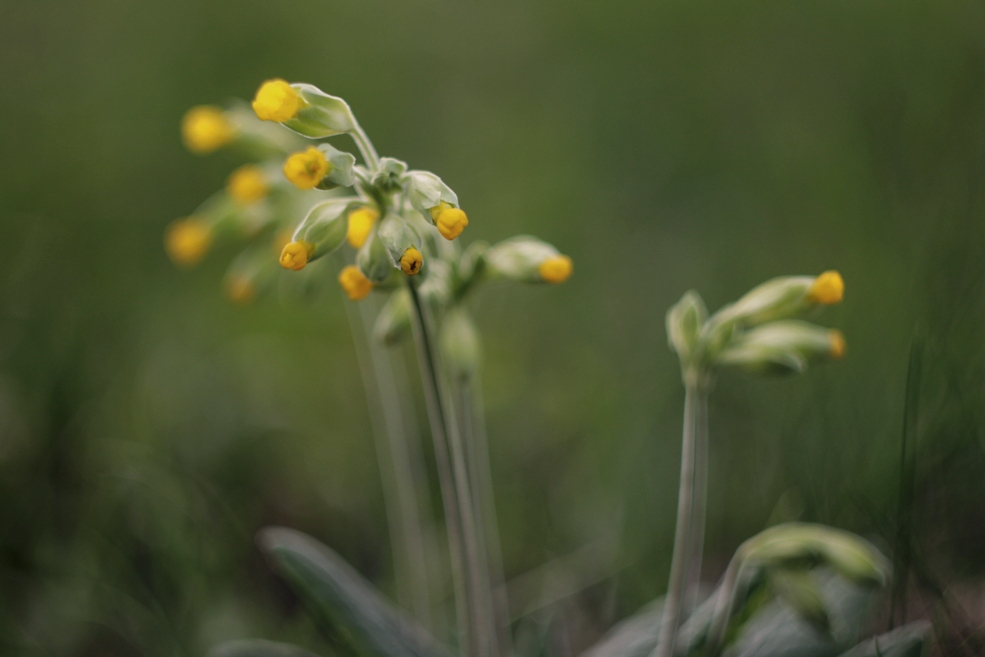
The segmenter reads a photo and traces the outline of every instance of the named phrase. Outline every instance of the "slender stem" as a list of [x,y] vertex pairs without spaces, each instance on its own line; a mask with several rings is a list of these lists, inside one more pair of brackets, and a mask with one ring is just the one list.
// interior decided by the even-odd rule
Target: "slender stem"
[[490,612],[491,632],[506,655],[512,654],[512,639],[509,627],[510,614],[506,593],[501,546],[485,423],[482,408],[479,376],[475,374],[467,379],[460,380],[459,385],[466,449],[470,470],[475,511],[480,538],[479,542],[481,563],[488,574],[484,581]]
[[390,358],[383,348],[370,337],[372,322],[368,303],[356,304],[346,302],[346,307],[357,348],[357,357],[364,380],[382,485],[392,547],[398,598],[404,608],[410,610],[413,616],[427,628],[432,628],[430,593],[426,569],[420,566],[426,562],[426,551],[422,519],[418,505],[420,498],[414,476],[399,395]]
[[378,170],[380,164],[379,157],[375,148],[368,136],[356,120],[354,116],[351,116],[354,126],[352,136],[362,156],[364,161],[370,170],[374,172]]
[[475,637],[472,628],[472,606],[464,576],[466,559],[463,538],[463,531],[447,439],[446,417],[443,411],[435,364],[435,356],[432,346],[431,333],[421,300],[413,283],[407,280],[414,308],[414,336],[423,383],[423,389],[434,446],[435,458],[448,536],[458,631],[460,644],[468,647],[469,654],[474,654]]
[[688,547],[691,522],[694,485],[694,465],[696,410],[698,393],[696,383],[686,376],[680,484],[674,546],[667,594],[664,608],[660,636],[652,657],[673,657],[677,633],[681,618],[683,592],[687,570]]
[[700,586],[706,523],[709,449],[708,442],[708,411],[707,394],[702,392],[697,395],[694,488],[691,527],[688,554],[688,569],[683,604],[683,618],[688,617],[697,605]]
[[709,649],[709,657],[717,657],[722,650],[729,621],[733,613],[737,591],[737,587],[742,570],[742,549],[740,548],[734,556],[725,573],[717,594],[711,625],[708,633]]

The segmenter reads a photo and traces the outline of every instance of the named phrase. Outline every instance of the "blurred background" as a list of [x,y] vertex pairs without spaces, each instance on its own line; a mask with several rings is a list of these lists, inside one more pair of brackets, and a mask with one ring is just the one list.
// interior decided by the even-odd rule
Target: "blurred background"
[[[235,250],[218,250],[193,272],[176,271],[161,247],[164,228],[223,184],[235,158],[190,155],[179,141],[180,116],[192,105],[248,97],[270,76],[309,82],[347,99],[382,153],[439,173],[456,191],[471,219],[464,242],[532,232],[573,256],[576,274],[562,287],[491,287],[474,304],[486,349],[483,383],[506,574],[530,589],[514,628],[553,655],[574,654],[665,589],[674,527],[683,393],[676,358],[667,347],[663,313],[691,287],[715,309],[768,277],[839,269],[847,282],[846,300],[819,320],[847,334],[847,358],[791,379],[722,376],[710,401],[711,461],[707,578],[717,578],[738,544],[779,517],[823,522],[861,533],[890,554],[904,545],[912,556],[911,616],[935,617],[956,633],[985,624],[985,113],[985,7],[979,2],[665,2],[554,0],[345,2],[7,0],[0,10],[0,653],[14,655],[88,656],[201,655],[218,640],[250,636],[293,640],[323,654],[331,654],[254,546],[254,532],[268,523],[296,527],[328,543],[391,597],[394,592],[392,557],[366,403],[345,307],[328,267],[325,293],[231,306],[219,281]],[[585,563],[532,581],[527,575],[551,563]],[[570,560],[602,544],[604,557]],[[909,371],[911,422],[903,421]]]

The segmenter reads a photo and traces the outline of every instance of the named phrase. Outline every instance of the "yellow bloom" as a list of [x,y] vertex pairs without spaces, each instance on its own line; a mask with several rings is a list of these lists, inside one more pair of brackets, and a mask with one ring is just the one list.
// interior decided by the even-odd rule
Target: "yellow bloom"
[[173,221],[166,230],[165,241],[166,250],[173,263],[181,267],[190,267],[198,263],[209,249],[212,241],[211,229],[201,220],[195,217],[189,217]]
[[354,265],[348,265],[340,273],[338,279],[341,286],[351,301],[357,301],[366,297],[373,290],[373,283]]
[[826,305],[836,304],[842,301],[844,290],[844,282],[840,274],[836,271],[826,271],[817,277],[810,288],[807,294],[807,299],[814,303]]
[[423,262],[423,257],[421,252],[415,247],[410,247],[405,251],[400,260],[401,270],[408,275],[415,275],[420,272]]
[[263,198],[269,193],[269,186],[262,170],[259,166],[247,164],[240,167],[231,174],[227,183],[227,190],[230,196],[241,205],[247,205]]
[[571,274],[573,270],[573,264],[571,258],[565,255],[560,255],[545,259],[538,267],[538,272],[541,278],[547,282],[556,284],[564,282]]
[[287,179],[300,189],[305,190],[314,188],[332,171],[332,166],[323,153],[317,147],[309,147],[306,151],[295,153],[287,158],[283,168],[284,174]]
[[279,261],[282,267],[296,271],[303,269],[314,252],[315,248],[313,244],[302,240],[302,241],[291,242],[285,245],[281,253]]
[[832,330],[830,333],[830,355],[832,358],[839,359],[843,358],[846,350],[846,342],[843,334],[837,330]]
[[294,89],[285,81],[281,79],[273,79],[265,82],[260,86],[252,103],[253,108],[259,119],[280,122],[284,122],[294,118],[305,103]]
[[442,202],[437,206],[429,210],[439,232],[448,240],[452,240],[458,237],[464,230],[468,223],[468,219],[464,211],[458,208],[455,208],[446,202]]
[[348,217],[347,240],[352,247],[358,249],[364,244],[375,223],[379,217],[379,212],[373,208],[369,207],[362,207],[350,213]]
[[215,106],[206,105],[193,107],[186,112],[182,120],[181,131],[184,144],[188,150],[198,154],[206,154],[214,151],[228,144],[235,137],[235,130],[229,122],[222,108]]
[[228,278],[224,289],[229,300],[240,305],[246,305],[252,302],[256,294],[256,289],[253,283],[248,277],[241,275],[233,275]]

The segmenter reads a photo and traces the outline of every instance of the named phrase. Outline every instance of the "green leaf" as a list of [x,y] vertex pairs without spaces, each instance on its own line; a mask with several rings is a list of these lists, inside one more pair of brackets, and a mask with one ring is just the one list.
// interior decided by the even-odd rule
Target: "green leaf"
[[920,657],[924,652],[924,648],[931,628],[930,623],[923,621],[917,621],[881,635],[866,640],[844,653],[839,657]]
[[281,574],[300,596],[319,629],[332,641],[352,655],[368,655],[376,657],[448,657],[448,653],[421,628],[400,616],[382,597],[379,592],[338,555],[311,537],[293,530],[275,527],[262,530],[258,536],[258,544],[276,571]]
[[214,647],[208,652],[208,657],[317,657],[317,655],[297,646],[259,639],[230,640]]

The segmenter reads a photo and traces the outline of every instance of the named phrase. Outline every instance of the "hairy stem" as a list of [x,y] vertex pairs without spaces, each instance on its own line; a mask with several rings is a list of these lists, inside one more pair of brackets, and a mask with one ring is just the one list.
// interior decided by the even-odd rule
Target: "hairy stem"
[[694,484],[697,400],[698,393],[696,384],[685,377],[685,398],[682,443],[681,469],[675,537],[668,588],[658,643],[653,653],[653,657],[673,657],[677,633],[681,620],[684,584],[687,572],[688,549],[692,515]]
[[696,426],[694,488],[691,526],[688,553],[688,566],[683,603],[683,618],[688,617],[697,605],[700,585],[706,524],[709,450],[708,441],[708,406],[707,393],[698,393],[696,403]]
[[361,154],[363,159],[370,171],[374,172],[378,170],[380,164],[379,157],[375,148],[368,136],[353,116],[352,119],[354,126],[352,136]]

